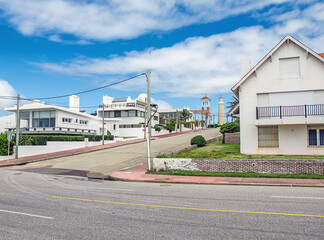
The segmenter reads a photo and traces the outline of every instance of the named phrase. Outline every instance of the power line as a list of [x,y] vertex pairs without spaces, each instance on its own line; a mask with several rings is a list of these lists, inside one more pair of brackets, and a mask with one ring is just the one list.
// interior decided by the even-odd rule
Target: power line
[[[19,97],[21,98],[18,99],[23,100],[31,101],[40,100],[56,99],[59,98],[68,97],[72,95],[79,95],[90,92],[95,91],[106,88],[112,86],[120,84],[131,80],[140,76],[146,75],[146,73],[143,73],[136,75],[129,78],[125,79],[109,84],[96,88],[91,89],[75,93],[68,94],[57,96],[48,97],[40,98],[35,98],[31,99]],[[0,99],[13,100],[17,100],[17,96],[0,96]]]
[[96,88],[83,91],[75,93],[69,94],[58,96],[49,97],[41,98],[33,98],[39,100],[44,100],[60,98],[67,97],[73,95],[79,95],[90,92],[95,91],[112,86],[120,84],[128,81],[138,77],[146,74],[147,73],[142,73],[135,76],[122,80],[109,84]]

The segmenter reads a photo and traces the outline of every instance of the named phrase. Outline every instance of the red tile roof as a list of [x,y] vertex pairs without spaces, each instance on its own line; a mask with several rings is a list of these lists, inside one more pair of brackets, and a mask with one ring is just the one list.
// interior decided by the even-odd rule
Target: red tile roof
[[319,53],[320,56],[324,58],[324,53]]
[[204,99],[210,100],[212,99],[210,99],[206,96],[202,98],[200,99],[202,100],[206,100]]

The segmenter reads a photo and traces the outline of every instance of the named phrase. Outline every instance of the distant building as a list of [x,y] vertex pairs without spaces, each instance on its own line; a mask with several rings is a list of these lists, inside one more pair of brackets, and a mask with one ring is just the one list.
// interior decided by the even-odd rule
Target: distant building
[[185,109],[189,111],[190,114],[191,112],[191,117],[186,121],[190,121],[194,120],[193,115],[189,107],[183,107],[185,108],[171,109],[160,109],[158,110],[159,116],[163,116],[164,118],[167,122],[171,119],[173,118],[177,118],[177,114],[180,114]]
[[210,125],[211,123],[212,118],[210,108],[210,101],[212,100],[205,95],[203,98],[201,98],[202,105],[201,110],[192,110],[192,111],[195,115],[195,120],[198,113],[198,116],[201,115],[201,120],[205,122],[206,125]]
[[[241,153],[246,154],[279,154],[302,155],[324,155],[324,54],[318,54],[288,34],[264,57],[251,69],[248,62],[242,66],[242,77],[240,81],[232,87],[232,90],[239,99],[240,129]],[[233,109],[233,112],[238,109]]]
[[[120,119],[110,118],[105,119],[105,126],[102,130],[102,119],[96,116],[90,115],[84,112],[79,112],[79,98],[76,96],[71,96],[69,108],[62,107],[54,105],[48,105],[39,101],[35,100],[21,106],[19,110],[20,122],[20,133],[27,134],[57,134],[80,135],[86,134],[101,135],[103,130],[105,134],[109,130],[113,135],[118,136],[119,134],[117,127]],[[10,124],[6,124],[6,131],[16,131],[16,117],[17,107],[15,106],[4,109],[15,114],[10,117],[7,116],[0,119],[10,119]]]
[[[119,136],[124,137],[130,137],[132,136],[142,138],[144,137],[145,123],[146,94],[142,93],[137,98],[132,100],[130,97],[116,98],[111,97],[107,95],[103,96],[104,112],[104,119],[118,119],[119,122],[115,130],[119,132]],[[159,122],[159,114],[156,107],[152,107],[151,110],[152,115],[151,122],[151,126],[156,126]],[[97,111],[99,119],[103,117],[103,108],[99,108]]]

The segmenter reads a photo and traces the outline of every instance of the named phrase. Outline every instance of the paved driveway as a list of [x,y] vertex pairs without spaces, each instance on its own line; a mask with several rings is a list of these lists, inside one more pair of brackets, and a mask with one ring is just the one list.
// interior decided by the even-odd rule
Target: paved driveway
[[[51,168],[60,169],[68,169],[86,171],[92,175],[95,174],[106,176],[115,171],[134,166],[146,162],[146,142],[129,145],[88,153],[72,156],[38,162],[32,163],[22,166],[11,167],[11,169],[32,169],[30,168],[39,169]],[[208,140],[220,136],[219,129],[208,129],[200,131],[188,133],[154,140],[152,142],[152,156],[157,156],[155,155],[178,151],[189,147],[191,138],[197,135],[203,135],[207,141]]]

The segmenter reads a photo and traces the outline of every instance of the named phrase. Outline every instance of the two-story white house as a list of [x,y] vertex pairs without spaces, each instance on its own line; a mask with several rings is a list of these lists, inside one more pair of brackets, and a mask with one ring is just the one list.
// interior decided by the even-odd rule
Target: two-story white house
[[242,76],[241,80],[231,89],[239,99],[241,153],[246,154],[275,154],[298,155],[324,155],[324,54],[318,54],[308,47],[291,36],[287,35],[263,58],[251,69],[249,65],[249,60],[246,59],[241,62]]
[[[104,110],[104,119],[115,119],[119,120],[119,124],[114,126],[114,130],[118,131],[120,137],[133,137],[144,138],[145,132],[145,123],[148,118],[145,114],[146,108],[146,94],[142,93],[135,99],[131,99],[130,97],[114,98],[107,95],[103,96],[103,103],[104,109],[100,107],[97,111],[99,117],[102,118]],[[157,112],[157,106],[151,108],[151,126],[156,126],[159,122],[159,115]]]
[[[86,113],[79,111],[79,97],[72,95],[70,98],[69,108],[53,105],[49,105],[36,100],[30,102],[19,107],[20,128],[20,132],[24,134],[56,134],[79,135],[101,135],[102,133],[103,119]],[[119,135],[117,127],[121,119],[111,118],[104,118],[104,133],[106,134],[108,129],[112,135],[117,136]],[[12,112],[15,114],[8,117],[3,117],[4,121],[7,121],[5,131],[16,131],[16,122],[17,106],[4,109],[7,111]]]

